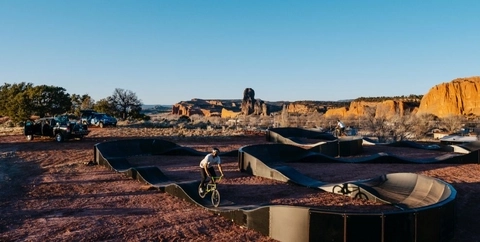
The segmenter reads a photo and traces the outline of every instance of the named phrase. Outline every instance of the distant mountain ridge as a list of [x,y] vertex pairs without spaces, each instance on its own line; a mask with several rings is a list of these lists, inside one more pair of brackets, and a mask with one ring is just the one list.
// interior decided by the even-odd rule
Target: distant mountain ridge
[[142,104],[142,109],[153,109],[164,108],[168,108],[170,109],[173,105],[169,104],[171,105],[161,104],[144,104],[143,106]]
[[173,105],[144,105],[146,104],[142,105],[142,113],[146,114],[151,113],[149,114],[156,113],[162,113],[171,112],[172,108]]

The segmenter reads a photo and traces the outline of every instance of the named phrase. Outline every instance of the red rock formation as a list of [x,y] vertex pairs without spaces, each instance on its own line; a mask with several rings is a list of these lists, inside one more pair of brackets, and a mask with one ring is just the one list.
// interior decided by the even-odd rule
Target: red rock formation
[[180,103],[174,104],[172,107],[172,114],[183,115],[190,116],[196,114],[203,115],[203,113],[199,107],[195,106],[192,104],[182,102]]
[[335,108],[327,110],[325,114],[325,117],[346,117],[348,113],[348,109],[344,107],[340,108]]
[[215,116],[221,117],[224,109],[230,109],[232,112],[239,111],[238,105],[233,101],[209,100],[197,99],[193,99],[190,101],[183,101],[173,105],[172,108],[172,114],[191,116],[196,114],[208,117]]
[[292,102],[287,105],[286,109],[288,113],[306,114],[310,113],[314,113],[319,112],[319,109],[318,105],[311,105],[313,104],[302,102],[304,103],[296,102]]
[[246,88],[243,93],[243,97],[241,107],[242,114],[249,115],[253,113],[254,111],[255,97],[255,93],[253,89],[251,88]]
[[363,101],[357,102],[351,102],[349,108],[341,107],[343,108],[336,108],[327,110],[324,117],[340,117],[344,118],[349,116],[356,117],[367,115],[371,112],[375,112],[375,117],[384,116],[389,118],[395,115],[404,115],[406,111],[414,112],[416,105],[411,103],[397,100],[388,100],[381,102],[367,102]]
[[241,111],[237,111],[237,112],[223,108],[222,109],[221,114],[221,118],[234,118],[240,115],[241,113]]
[[452,115],[469,115],[480,116],[480,79],[479,75],[474,77],[456,79],[448,83],[444,83],[437,85],[430,89],[428,93],[422,98],[418,111],[418,114],[432,114],[441,117],[446,117]]
[[243,97],[241,105],[241,110],[242,114],[248,115],[252,114],[257,115],[269,115],[269,112],[268,107],[263,101],[259,99],[255,99],[255,93],[253,89],[251,88],[246,88],[243,93]]

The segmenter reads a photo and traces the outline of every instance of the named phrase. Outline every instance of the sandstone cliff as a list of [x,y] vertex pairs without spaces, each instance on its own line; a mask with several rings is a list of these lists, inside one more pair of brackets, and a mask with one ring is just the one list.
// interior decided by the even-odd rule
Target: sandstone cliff
[[226,108],[222,108],[221,114],[221,118],[234,118],[240,115],[242,112],[239,110],[236,111],[227,109]]
[[418,114],[432,114],[441,117],[446,117],[450,115],[469,115],[480,116],[480,79],[479,75],[474,77],[464,78],[459,78],[447,83],[443,83],[432,87],[426,95],[422,99],[418,110]]
[[395,115],[404,115],[406,112],[415,113],[418,106],[418,103],[399,100],[385,100],[387,101],[377,102],[355,101],[351,102],[349,107],[336,108],[327,110],[324,117],[339,117],[343,118],[348,117],[358,117],[366,115],[373,115],[373,114],[377,117],[383,116],[389,118]]
[[287,104],[286,109],[287,112],[293,114],[299,114],[318,113],[324,113],[327,108],[327,107],[322,104],[323,103],[312,101],[299,101],[295,102],[292,102]]

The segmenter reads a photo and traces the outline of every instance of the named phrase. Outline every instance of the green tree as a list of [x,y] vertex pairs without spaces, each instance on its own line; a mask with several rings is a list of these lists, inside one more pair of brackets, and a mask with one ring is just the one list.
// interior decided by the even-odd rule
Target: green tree
[[72,102],[70,94],[66,93],[64,88],[53,86],[41,85],[33,87],[32,91],[30,95],[35,114],[40,115],[38,116],[43,117],[46,115],[53,115],[65,113],[69,111],[72,106]]
[[81,95],[81,96],[77,94],[72,94],[71,97],[72,104],[70,112],[73,113],[78,116],[80,115],[80,110],[91,109],[93,109],[94,103],[92,98],[87,94]]
[[85,94],[80,98],[81,104],[80,108],[83,109],[93,109],[94,105],[94,99],[93,99],[87,94]]
[[5,83],[4,85],[0,86],[0,115],[9,116],[12,121],[16,123],[23,120],[30,118],[33,111],[33,107],[31,103],[31,98],[30,93],[33,88],[33,84],[23,82],[18,84],[9,84]]
[[9,103],[10,105],[8,111],[8,115],[13,122],[16,123],[30,118],[33,111],[31,104],[31,100],[27,92],[21,92],[23,93],[18,93]]
[[101,113],[105,113],[110,115],[115,116],[115,109],[113,105],[105,98],[98,101],[97,101],[93,107],[94,110]]
[[78,116],[80,113],[80,109],[81,104],[80,97],[78,94],[72,94],[71,97],[72,107],[71,105],[70,113],[72,113]]

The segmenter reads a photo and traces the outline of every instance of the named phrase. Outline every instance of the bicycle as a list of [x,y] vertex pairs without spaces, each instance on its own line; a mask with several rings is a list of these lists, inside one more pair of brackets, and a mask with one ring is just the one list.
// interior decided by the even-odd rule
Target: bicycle
[[333,133],[334,137],[335,137],[339,138],[337,137],[347,136],[347,133],[346,135],[345,130],[341,130],[343,129],[337,127],[337,128],[334,129]]
[[[217,189],[217,183],[221,180],[223,176],[219,176],[221,177],[210,177],[211,180],[210,181],[205,187],[203,187],[200,185],[199,184],[198,193],[201,198],[205,198],[207,194],[211,192],[211,201],[213,206],[217,208],[220,203],[220,194],[218,190]],[[202,191],[203,189],[203,193]]]
[[[365,193],[361,192],[361,188],[359,186],[353,185],[349,187],[349,185],[348,183],[344,183],[341,185],[335,185],[332,190],[333,193],[351,196],[351,198],[353,194],[355,194],[353,197],[356,199],[360,198],[361,199],[368,200],[368,196]],[[351,187],[351,191],[350,189]]]

